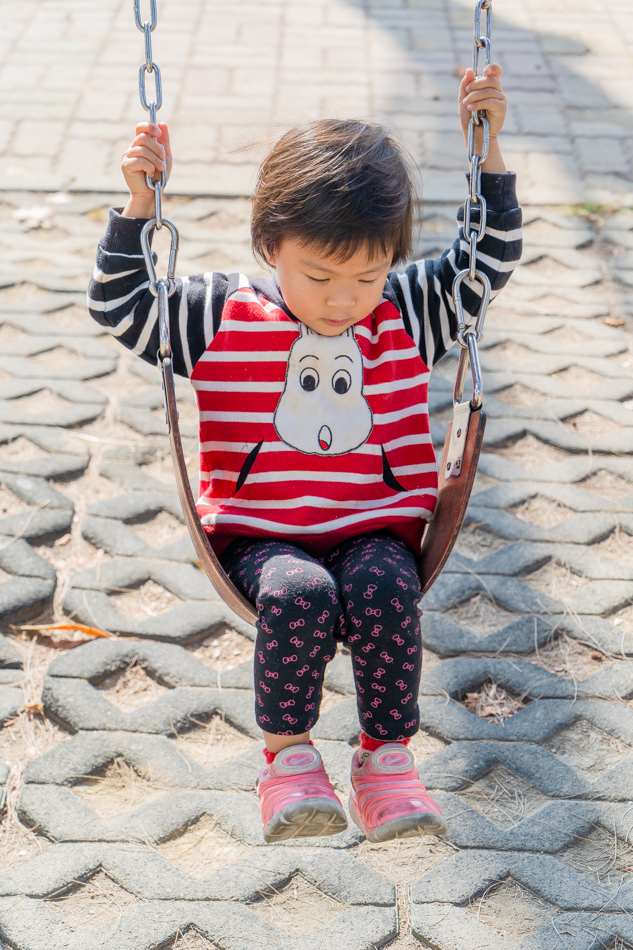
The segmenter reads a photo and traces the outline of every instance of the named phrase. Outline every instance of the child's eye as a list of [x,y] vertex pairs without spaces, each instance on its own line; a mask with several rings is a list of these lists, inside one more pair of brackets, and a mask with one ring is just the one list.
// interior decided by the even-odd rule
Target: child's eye
[[375,284],[378,278],[375,278],[370,280],[368,279],[360,279],[359,282],[360,283],[364,285],[370,285]]
[[308,279],[308,280],[321,284],[325,283],[329,280],[327,278],[321,279],[315,278],[309,275],[306,275]]

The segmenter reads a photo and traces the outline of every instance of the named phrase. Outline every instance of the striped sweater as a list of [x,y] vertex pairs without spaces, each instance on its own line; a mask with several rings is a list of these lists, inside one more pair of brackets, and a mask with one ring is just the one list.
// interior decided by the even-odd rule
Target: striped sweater
[[[209,273],[178,279],[176,292],[169,301],[174,371],[190,378],[196,392],[200,418],[200,482],[198,512],[218,554],[235,536],[270,537],[292,540],[318,556],[350,536],[387,528],[418,551],[424,523],[432,517],[437,495],[437,470],[429,429],[427,394],[430,370],[455,340],[457,329],[451,290],[455,273],[468,266],[467,244],[461,230],[452,248],[436,260],[420,261],[388,276],[379,305],[365,319],[338,337],[325,337],[308,329],[288,311],[275,280],[250,280],[242,275]],[[156,365],[158,347],[157,304],[148,289],[148,276],[140,249],[141,220],[125,218],[112,209],[107,233],[100,245],[88,296],[91,315],[136,354]],[[487,234],[478,247],[478,266],[489,275],[494,295],[504,286],[521,252],[521,216],[514,190],[514,175],[483,175],[481,189],[488,202]],[[464,310],[475,316],[480,302],[480,284],[462,284]]]

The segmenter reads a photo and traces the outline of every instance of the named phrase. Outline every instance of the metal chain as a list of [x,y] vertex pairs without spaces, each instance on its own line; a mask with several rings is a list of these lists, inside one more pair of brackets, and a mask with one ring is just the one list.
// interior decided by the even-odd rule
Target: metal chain
[[[144,224],[141,234],[141,245],[149,277],[149,290],[157,299],[159,323],[159,358],[161,362],[171,357],[171,350],[169,334],[169,310],[168,299],[175,291],[175,271],[179,242],[179,235],[176,226],[162,216],[162,195],[167,182],[166,171],[163,171],[157,181],[146,175],[147,186],[154,191],[155,201],[155,217]],[[153,59],[152,44],[152,34],[158,23],[157,0],[150,0],[150,19],[143,21],[141,14],[141,0],[134,0],[134,15],[137,28],[145,35],[145,62],[141,65],[139,73],[139,92],[141,104],[144,110],[149,113],[150,122],[156,126],[157,112],[162,106],[162,83],[160,69]],[[171,233],[171,244],[166,277],[157,277],[156,268],[151,248],[151,232],[165,227]],[[148,102],[147,79],[150,73],[154,78],[154,97]]]
[[[487,224],[487,206],[481,191],[481,166],[486,160],[489,149],[489,125],[484,111],[474,110],[471,116],[468,135],[468,155],[470,167],[470,181],[469,192],[464,205],[463,235],[468,244],[469,266],[456,275],[452,290],[458,325],[458,341],[462,347],[454,395],[455,406],[462,402],[467,364],[470,360],[473,381],[472,409],[478,409],[482,403],[483,390],[477,345],[483,339],[483,327],[491,292],[490,281],[486,274],[477,268],[477,245],[485,237]],[[480,59],[483,50],[486,66],[491,60],[492,0],[477,0],[474,24],[474,42],[473,71],[479,77]],[[474,326],[467,326],[463,309],[461,285],[466,280],[482,283],[482,299]],[[480,153],[475,152],[475,127],[482,128],[482,145]],[[478,223],[473,222],[473,209],[479,212]],[[482,35],[482,15],[485,16],[485,28]]]

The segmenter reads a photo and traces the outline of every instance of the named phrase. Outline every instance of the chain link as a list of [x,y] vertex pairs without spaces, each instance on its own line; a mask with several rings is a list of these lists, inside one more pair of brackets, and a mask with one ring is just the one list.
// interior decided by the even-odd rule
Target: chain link
[[[154,191],[155,201],[155,217],[145,223],[141,233],[141,246],[149,278],[149,290],[157,299],[159,334],[159,359],[163,362],[171,357],[171,351],[169,331],[169,305],[168,300],[175,292],[175,272],[179,243],[179,234],[175,224],[162,217],[162,194],[167,182],[166,171],[162,171],[159,181],[155,181],[147,174],[146,179],[148,187]],[[152,34],[158,23],[157,0],[150,0],[150,19],[143,21],[141,13],[141,0],[134,0],[134,14],[136,27],[144,34],[145,46],[145,61],[141,66],[139,72],[139,92],[141,104],[144,110],[149,113],[150,122],[155,125],[157,111],[162,107],[162,84],[160,68],[153,60],[152,43]],[[158,277],[151,247],[151,235],[154,230],[159,230],[164,227],[169,231],[171,236],[171,243],[166,277]],[[148,102],[147,77],[151,74],[154,80],[154,96]]]
[[[452,289],[458,326],[458,341],[462,347],[454,395],[455,406],[462,402],[467,364],[470,360],[473,380],[473,392],[470,405],[475,409],[481,407],[483,392],[477,345],[483,339],[483,327],[491,292],[490,281],[486,274],[477,268],[477,246],[485,236],[487,224],[487,204],[481,192],[481,167],[487,158],[489,149],[489,125],[483,110],[473,110],[468,131],[468,156],[470,167],[469,193],[464,204],[463,234],[468,246],[469,267],[456,274]],[[474,42],[473,69],[476,76],[480,76],[480,58],[483,50],[485,61],[484,66],[491,63],[492,0],[477,0],[474,23]],[[462,297],[462,283],[466,280],[482,284],[481,303],[474,326],[466,326]],[[475,130],[477,126],[483,131],[480,152],[475,151]],[[478,222],[473,222],[473,211],[478,211]],[[482,16],[485,17],[485,26],[482,34]]]

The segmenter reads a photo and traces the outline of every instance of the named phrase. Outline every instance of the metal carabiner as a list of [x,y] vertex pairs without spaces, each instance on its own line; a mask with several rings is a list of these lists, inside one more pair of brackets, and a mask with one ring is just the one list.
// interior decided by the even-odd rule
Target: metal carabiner
[[470,269],[464,269],[456,275],[453,283],[452,292],[455,305],[458,328],[458,341],[464,348],[468,345],[464,335],[474,332],[478,344],[483,337],[483,326],[491,293],[491,286],[489,278],[484,272],[477,270],[475,274],[475,280],[482,284],[483,289],[481,302],[474,327],[467,328],[465,322],[461,289],[463,281],[470,278]]
[[157,282],[158,323],[159,331],[159,350],[158,355],[161,362],[171,356],[171,352],[169,324],[169,283],[167,278],[161,277]]
[[471,368],[473,392],[470,402],[471,409],[480,409],[483,399],[483,387],[476,334],[471,328],[467,328],[465,334],[466,344],[461,347],[458,368],[454,390],[453,400],[454,408],[463,403],[463,395],[467,368],[469,362]]
[[[142,251],[149,278],[149,289],[154,297],[159,295],[157,274],[150,243],[150,234],[157,226],[156,218],[145,223],[140,238]],[[171,232],[171,242],[166,279],[168,283],[168,296],[172,296],[175,291],[175,273],[176,263],[179,246],[179,234],[175,225],[167,219],[163,219],[161,224]]]

